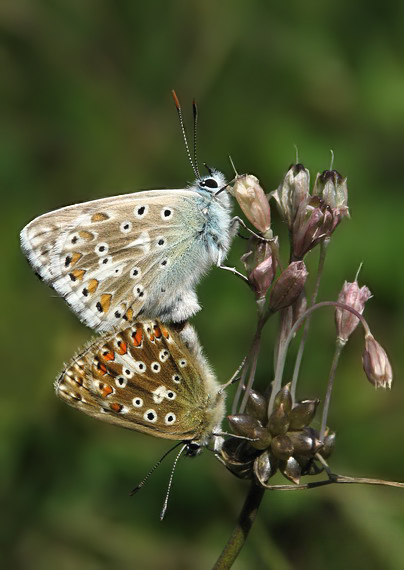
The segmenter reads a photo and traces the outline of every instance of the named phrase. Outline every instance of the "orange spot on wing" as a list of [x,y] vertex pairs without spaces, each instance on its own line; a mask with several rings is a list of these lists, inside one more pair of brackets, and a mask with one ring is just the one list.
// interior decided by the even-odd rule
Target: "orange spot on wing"
[[113,294],[103,294],[102,296],[101,294],[100,302],[103,312],[107,312],[109,309],[111,303],[112,295]]
[[113,391],[112,387],[106,384],[101,388],[100,386],[101,392],[102,397],[106,398],[108,396],[112,393],[113,393]]
[[96,212],[98,213],[93,214],[91,218],[91,222],[99,222],[104,221],[109,219],[109,217],[106,213],[100,212]]
[[80,238],[85,239],[83,240],[89,241],[93,239],[95,235],[90,232],[83,230],[78,231]]
[[118,351],[117,349],[118,354],[122,355],[127,353],[127,343],[123,341],[118,341]]
[[117,403],[112,403],[111,405],[110,403],[110,408],[114,411],[119,413],[123,408],[123,406],[121,404]]
[[133,344],[138,347],[141,345],[143,336],[143,332],[142,325],[136,325],[136,333],[133,332],[132,334]]
[[104,375],[107,373],[107,369],[106,365],[100,362],[98,362],[96,368],[99,374]]
[[86,272],[86,270],[80,269],[80,270],[78,269],[74,270],[68,275],[73,276],[73,281],[78,280],[82,280],[84,275]]
[[134,313],[132,308],[129,308],[125,315],[127,320],[132,322],[133,316]]
[[71,265],[75,265],[81,258],[82,256],[83,255],[78,252],[73,252],[71,256]]
[[161,327],[161,331],[163,335],[166,339],[168,339],[170,335],[169,334],[168,330],[164,327]]
[[159,339],[161,338],[162,334],[162,332],[159,326],[158,325],[154,325],[154,333],[156,338]]
[[93,294],[96,290],[98,287],[99,283],[97,279],[90,279],[87,285],[87,289],[90,294]]
[[115,355],[113,351],[108,351],[110,352],[103,353],[102,356],[104,360],[110,361],[114,360],[115,356]]

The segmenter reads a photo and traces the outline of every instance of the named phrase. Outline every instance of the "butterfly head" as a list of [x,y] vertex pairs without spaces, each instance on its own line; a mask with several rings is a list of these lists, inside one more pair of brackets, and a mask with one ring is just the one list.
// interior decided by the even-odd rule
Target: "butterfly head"
[[217,192],[221,190],[226,188],[227,184],[224,175],[219,171],[215,169],[209,167],[205,165],[207,168],[209,173],[207,175],[199,177],[196,181],[196,185],[199,191],[212,195],[216,195]]

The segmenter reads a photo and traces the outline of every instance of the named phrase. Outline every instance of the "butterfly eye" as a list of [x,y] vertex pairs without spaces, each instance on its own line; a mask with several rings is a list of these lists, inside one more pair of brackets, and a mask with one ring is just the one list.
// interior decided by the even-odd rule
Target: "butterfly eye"
[[176,421],[176,415],[170,412],[171,413],[167,413],[164,419],[164,420],[167,425],[171,425],[172,424]]
[[200,182],[200,186],[214,189],[218,188],[218,184],[216,180],[213,178],[206,178]]
[[135,407],[139,408],[143,406],[143,399],[139,397],[134,397],[132,401],[134,407]]

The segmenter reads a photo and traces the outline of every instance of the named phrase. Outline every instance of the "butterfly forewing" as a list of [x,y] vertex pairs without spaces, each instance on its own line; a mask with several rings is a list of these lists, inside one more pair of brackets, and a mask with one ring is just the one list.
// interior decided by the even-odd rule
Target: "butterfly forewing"
[[[227,251],[229,244],[228,228],[230,221],[228,203],[215,202],[214,216],[212,212],[212,198],[200,194],[191,188],[187,190],[163,190],[149,191],[103,199],[67,207],[39,217],[26,226],[21,234],[22,248],[37,274],[56,290],[87,325],[100,331],[110,330],[126,321],[130,322],[141,312],[145,318],[157,317],[169,321],[183,321],[199,309],[193,286],[209,265]],[[221,238],[217,240],[206,239],[213,232]],[[219,211],[220,224],[216,220]]]
[[167,439],[201,441],[209,437],[214,427],[219,424],[223,416],[223,398],[209,368],[198,354],[198,350],[187,346],[179,332],[158,322],[139,322],[120,332],[98,338],[74,358],[61,374],[55,384],[57,395],[69,404],[92,416],[121,426]]

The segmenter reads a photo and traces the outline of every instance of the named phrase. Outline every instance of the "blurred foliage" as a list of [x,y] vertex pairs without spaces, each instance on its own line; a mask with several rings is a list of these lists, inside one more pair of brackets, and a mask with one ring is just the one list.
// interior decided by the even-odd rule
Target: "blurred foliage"
[[[0,96],[1,100],[0,167],[3,218],[0,229],[5,246],[1,285],[2,396],[0,402],[1,568],[80,570],[107,569],[210,568],[227,539],[246,492],[245,485],[226,472],[207,451],[194,461],[181,461],[176,473],[166,521],[160,525],[158,518],[170,469],[169,460],[157,471],[144,490],[132,499],[126,495],[167,447],[167,443],[97,422],[67,407],[54,397],[52,381],[65,360],[92,335],[32,273],[19,251],[18,232],[33,217],[63,205],[142,188],[181,187],[191,178],[169,89],[176,87],[188,121],[193,96],[200,106],[199,158],[233,176],[226,155],[231,154],[239,172],[249,171],[257,175],[268,192],[276,187],[294,157],[296,143],[300,159],[313,173],[329,167],[331,148],[335,153],[335,167],[349,179],[351,221],[342,223],[331,243],[320,299],[335,299],[345,278],[352,280],[361,261],[365,262],[360,276],[375,295],[365,311],[376,336],[391,354],[396,379],[392,393],[374,392],[361,371],[361,336],[356,332],[338,370],[329,424],[338,431],[338,445],[331,465],[346,474],[404,480],[404,460],[402,452],[404,390],[400,373],[403,369],[402,156],[404,145],[404,3],[394,0],[379,3],[320,0],[272,3],[255,0],[136,2],[129,0],[3,0],[0,5]],[[341,486],[302,493],[267,494],[257,522],[235,568],[269,568],[278,570],[346,567],[358,569],[403,568],[404,495],[400,490]],[[235,370],[250,341],[255,319],[252,294],[231,275],[214,269],[198,288],[205,309],[194,319],[207,354],[223,382]],[[333,348],[332,311],[324,311],[314,319],[299,390],[301,397],[322,397]],[[267,327],[257,385],[265,385],[271,378],[274,331]],[[235,264],[245,245],[238,239],[229,261]],[[275,232],[283,232],[274,212]]]

